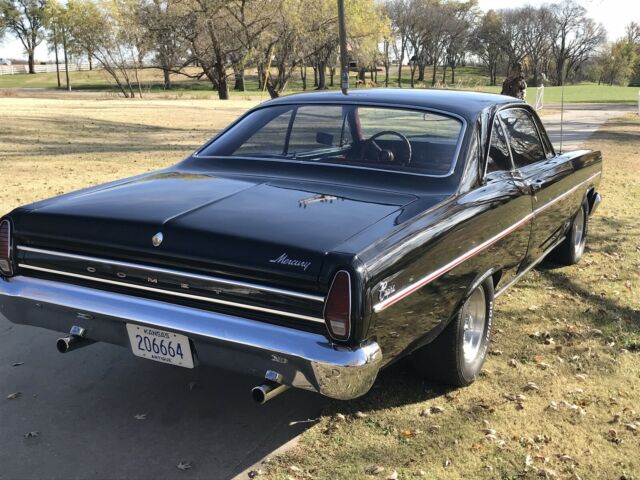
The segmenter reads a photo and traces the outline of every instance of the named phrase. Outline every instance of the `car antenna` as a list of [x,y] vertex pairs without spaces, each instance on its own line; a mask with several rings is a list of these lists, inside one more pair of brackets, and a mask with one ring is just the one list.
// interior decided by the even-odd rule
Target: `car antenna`
[[343,94],[347,96],[349,85],[349,64],[347,46],[347,37],[345,11],[345,0],[337,0],[338,4],[339,41],[340,47],[341,73],[341,89]]
[[559,153],[562,154],[563,150],[563,141],[564,107],[564,86],[563,73],[562,70],[560,74],[561,86],[561,111],[560,140],[560,144]]

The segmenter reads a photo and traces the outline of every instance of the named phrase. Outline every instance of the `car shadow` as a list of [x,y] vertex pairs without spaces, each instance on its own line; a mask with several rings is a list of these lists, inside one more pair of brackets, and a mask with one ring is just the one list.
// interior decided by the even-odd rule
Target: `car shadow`
[[[315,422],[327,400],[313,393],[293,389],[261,406],[251,400],[250,389],[258,383],[256,379],[205,367],[188,370],[135,358],[126,349],[108,344],[95,344],[60,356],[55,349],[56,333],[22,326],[14,326],[0,318],[0,393],[4,395],[0,408],[0,477],[16,479],[65,478],[122,478],[151,479],[174,478],[183,473],[176,467],[181,463],[190,465],[188,478],[232,478],[294,438]],[[14,392],[21,392],[20,397],[10,401],[4,398]],[[38,432],[36,437],[24,438],[27,432]]]

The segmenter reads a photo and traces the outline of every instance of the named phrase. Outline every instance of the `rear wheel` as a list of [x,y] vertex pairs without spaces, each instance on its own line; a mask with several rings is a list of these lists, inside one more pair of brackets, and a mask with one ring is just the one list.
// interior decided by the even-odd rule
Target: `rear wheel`
[[435,381],[455,386],[465,386],[471,384],[477,377],[486,358],[490,340],[493,315],[494,287],[492,278],[489,278],[471,292],[451,322],[435,340],[412,354],[411,359],[412,365],[419,375],[428,380]]
[[551,252],[550,259],[556,263],[563,265],[573,265],[577,263],[583,255],[586,243],[588,230],[588,214],[589,208],[586,198],[573,219],[567,235],[563,242]]

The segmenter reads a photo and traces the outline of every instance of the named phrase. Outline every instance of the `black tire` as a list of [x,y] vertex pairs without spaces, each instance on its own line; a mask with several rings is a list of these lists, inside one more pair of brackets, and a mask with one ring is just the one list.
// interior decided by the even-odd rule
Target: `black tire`
[[[490,276],[474,290],[469,295],[459,310],[446,328],[434,341],[413,353],[410,358],[411,363],[415,371],[424,379],[458,387],[467,386],[475,380],[480,372],[486,358],[491,336],[494,305],[494,289],[493,280]],[[475,355],[465,354],[465,317],[468,317],[470,301],[477,305],[483,304],[485,319],[478,341]],[[478,300],[478,296],[482,297],[484,301]]]
[[549,259],[556,264],[567,266],[577,264],[583,255],[587,238],[588,232],[589,205],[586,198],[572,220],[571,224],[564,241],[549,254]]

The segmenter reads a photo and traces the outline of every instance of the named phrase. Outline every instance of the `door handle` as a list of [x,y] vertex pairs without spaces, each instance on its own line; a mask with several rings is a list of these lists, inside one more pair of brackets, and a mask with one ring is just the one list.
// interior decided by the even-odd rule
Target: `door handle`
[[535,193],[539,192],[542,188],[543,187],[543,183],[541,180],[537,180],[530,185],[531,187],[532,192]]

